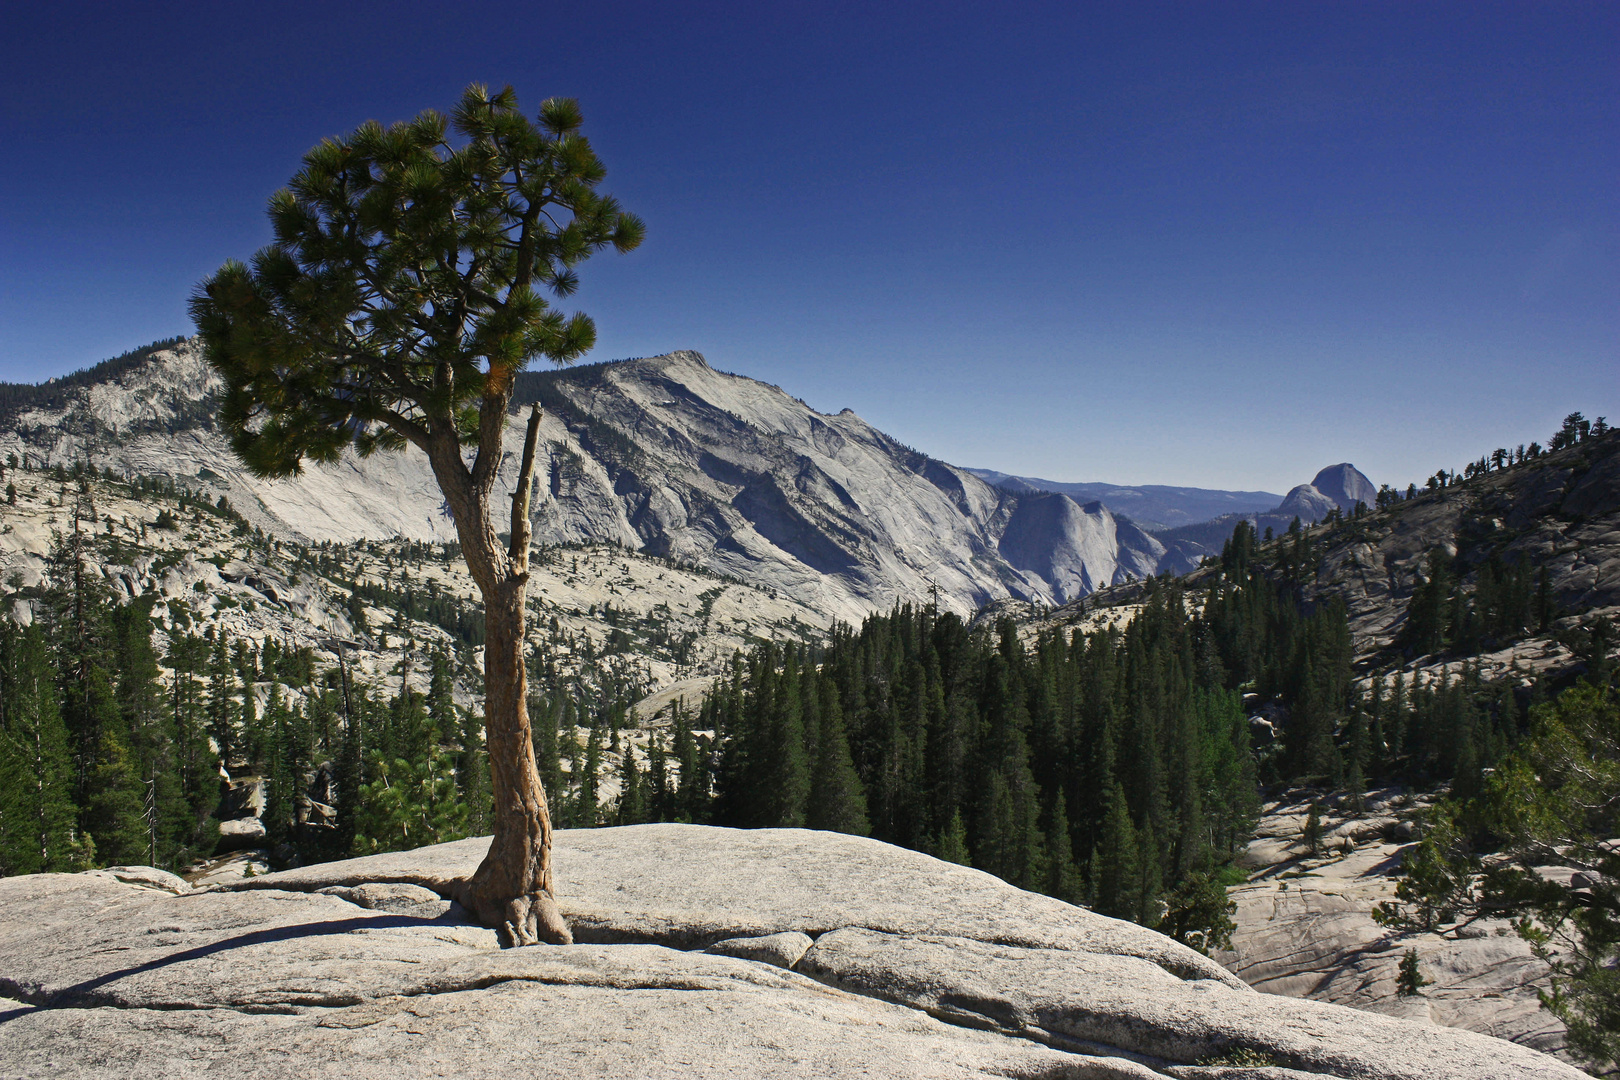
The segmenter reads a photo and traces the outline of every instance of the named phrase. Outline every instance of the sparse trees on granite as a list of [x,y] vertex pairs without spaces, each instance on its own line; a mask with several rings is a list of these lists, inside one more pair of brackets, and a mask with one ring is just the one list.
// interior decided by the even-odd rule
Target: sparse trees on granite
[[[1590,673],[1580,683],[1533,710],[1532,732],[1470,793],[1457,793],[1428,812],[1423,839],[1405,854],[1395,901],[1381,905],[1376,917],[1388,925],[1449,933],[1483,917],[1509,918],[1550,970],[1552,990],[1542,994],[1542,1003],[1568,1026],[1570,1047],[1598,1066],[1620,1061],[1620,861],[1613,837],[1620,832],[1620,709],[1606,672],[1594,679]],[[1419,982],[1403,982],[1416,968],[1415,956],[1402,966],[1403,992],[1415,992]]]
[[627,252],[641,241],[643,224],[595,189],[606,171],[580,131],[581,115],[574,101],[554,98],[542,103],[537,124],[522,115],[510,87],[494,95],[474,85],[448,119],[431,111],[389,128],[369,122],[344,139],[329,139],[305,155],[303,170],[270,203],[276,239],[247,265],[232,261],[200,286],[191,306],[209,361],[227,383],[220,417],[240,458],[260,476],[295,475],[306,459],[334,463],[350,447],[363,455],[413,445],[426,455],[455,520],[462,553],[483,597],[486,623],[485,720],[496,810],[490,854],[457,893],[464,906],[515,944],[570,940],[551,893],[551,818],[534,757],[526,697],[525,596],[529,573],[529,502],[540,414],[531,413],[512,499],[509,543],[501,542],[491,511],[516,373],[537,357],[570,363],[594,344],[594,324],[582,313],[567,318],[542,299],[542,289],[562,298],[576,290],[576,265],[605,246]]

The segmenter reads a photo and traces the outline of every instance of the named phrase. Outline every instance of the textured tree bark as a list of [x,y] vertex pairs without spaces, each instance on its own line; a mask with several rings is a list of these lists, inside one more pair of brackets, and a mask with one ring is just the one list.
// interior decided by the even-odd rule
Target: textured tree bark
[[[512,509],[510,546],[502,552],[490,521],[488,495],[494,472],[481,484],[477,467],[470,475],[461,460],[459,446],[447,438],[429,448],[430,461],[451,506],[469,570],[480,590],[485,606],[485,728],[495,810],[494,830],[489,851],[474,874],[458,883],[454,897],[483,924],[497,930],[508,947],[540,943],[572,944],[571,933],[556,904],[551,864],[552,826],[546,797],[535,760],[527,701],[526,636],[526,591],[529,575],[529,498],[541,411],[538,405],[531,411]],[[500,435],[487,433],[480,452],[491,451],[499,459]],[[504,423],[504,402],[498,407]]]
[[483,924],[498,929],[508,947],[538,943],[570,944],[573,938],[556,905],[551,864],[552,828],[547,802],[534,756],[530,723],[526,708],[526,666],[524,662],[525,579],[507,582],[495,596],[486,595],[485,724],[495,806],[494,832],[489,850],[477,871],[458,888],[456,898]]

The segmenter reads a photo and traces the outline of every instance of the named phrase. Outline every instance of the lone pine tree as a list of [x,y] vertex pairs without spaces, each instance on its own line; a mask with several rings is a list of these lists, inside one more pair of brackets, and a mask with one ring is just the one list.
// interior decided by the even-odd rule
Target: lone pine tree
[[550,815],[534,756],[526,705],[525,596],[529,575],[530,499],[540,411],[530,414],[511,506],[509,543],[502,544],[490,512],[516,374],[538,356],[565,365],[595,344],[593,320],[553,310],[541,292],[564,298],[577,288],[576,265],[607,245],[628,252],[643,239],[643,223],[596,189],[606,171],[580,130],[581,114],[575,101],[555,97],[542,103],[536,123],[523,116],[509,87],[493,95],[475,84],[447,118],[433,111],[388,127],[369,121],[346,138],[326,140],[305,155],[302,170],[269,203],[275,239],[246,265],[232,260],[201,284],[190,306],[209,361],[226,382],[220,417],[238,457],[260,477],[297,475],[305,462],[334,463],[351,447],[362,455],[414,446],[426,455],[455,523],[463,557],[483,597],[486,623],[485,720],[495,810],[491,850],[457,894],[464,906],[514,944],[571,940],[552,893]]

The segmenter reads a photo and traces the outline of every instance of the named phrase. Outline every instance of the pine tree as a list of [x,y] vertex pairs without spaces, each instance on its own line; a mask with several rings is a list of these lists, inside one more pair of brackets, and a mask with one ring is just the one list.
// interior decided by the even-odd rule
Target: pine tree
[[[456,760],[456,779],[461,801],[466,805],[468,813],[466,827],[469,835],[484,836],[493,826],[494,810],[489,778],[489,762],[483,739],[482,719],[469,708],[460,711],[460,752]],[[547,791],[562,793],[560,764],[557,758],[556,727],[547,712],[540,715],[542,733],[549,729],[549,739],[542,739],[549,750],[542,775],[547,783]],[[452,703],[449,709],[456,711]]]
[[1313,801],[1309,806],[1307,816],[1302,829],[1302,839],[1310,854],[1315,855],[1320,853],[1323,835],[1323,829],[1321,813],[1322,808],[1320,803]]
[[1089,882],[1092,908],[1101,914],[1124,919],[1134,919],[1140,910],[1140,861],[1135,828],[1131,820],[1123,788],[1116,782],[1107,793],[1103,823],[1099,842],[1092,855]]
[[413,762],[399,757],[391,761],[374,751],[369,771],[374,779],[362,787],[355,845],[362,854],[410,849],[464,838],[467,809],[455,790],[454,759],[434,746],[427,751],[424,759]]
[[1397,983],[1397,993],[1401,996],[1415,996],[1420,994],[1422,986],[1427,985],[1430,981],[1421,974],[1417,949],[1411,948],[1404,953],[1400,962]]
[[661,733],[654,731],[650,737],[648,747],[648,777],[647,784],[648,820],[662,822],[671,820],[672,800],[667,764],[668,754],[664,746]]
[[66,731],[58,711],[55,678],[47,643],[38,625],[24,629],[0,622],[0,875],[83,869],[93,852],[76,837],[77,808],[72,801],[73,769]]
[[599,798],[599,776],[601,764],[602,748],[601,727],[592,727],[584,753],[583,767],[580,776],[574,822],[575,827],[594,828],[600,823]]
[[811,788],[811,764],[807,759],[804,723],[805,704],[801,697],[797,651],[790,647],[785,654],[780,678],[767,705],[768,714],[761,718],[771,752],[765,756],[769,764],[757,777],[763,788],[758,799],[764,817],[758,824],[779,827],[803,827],[806,820],[806,808]]
[[647,820],[646,794],[641,773],[636,761],[633,746],[627,739],[622,748],[620,775],[620,795],[613,822],[621,826],[639,824]]
[[231,674],[224,637],[220,636],[214,643],[208,667],[209,672],[207,710],[207,722],[208,734],[218,749],[219,758],[228,772],[235,769],[238,752],[238,743],[233,716],[234,706]]
[[932,849],[932,854],[943,861],[966,865],[971,865],[972,861],[968,850],[966,829],[959,809],[954,811],[950,820],[941,831]]
[[[836,686],[831,679],[819,680],[819,733],[816,741],[817,753],[812,774],[806,819],[808,827],[865,836],[870,832],[864,788],[854,766],[845,731],[842,711]],[[961,818],[956,814],[956,825],[960,828]]]
[[675,765],[677,787],[673,819],[677,821],[694,822],[704,820],[708,814],[709,794],[698,745],[687,722],[682,702],[677,701],[673,707],[673,725],[671,754]]
[[150,598],[139,598],[111,610],[113,637],[113,663],[117,673],[115,694],[121,716],[121,728],[127,735],[136,775],[144,787],[144,813],[147,837],[145,862],[176,867],[190,835],[193,813],[182,771],[182,750],[171,711],[165,708],[157,659],[151,640]]
[[1076,905],[1082,904],[1084,899],[1084,884],[1074,860],[1065,796],[1060,790],[1056,797],[1046,838],[1046,847],[1049,859],[1047,879],[1042,890],[1046,894]]
[[264,738],[266,800],[263,816],[267,839],[271,845],[284,844],[291,838],[296,799],[299,793],[301,775],[307,760],[307,752],[300,746],[291,721],[291,711],[283,695],[280,682],[271,685],[261,726]]
[[[225,380],[220,420],[238,457],[261,477],[296,475],[306,459],[330,463],[351,447],[362,454],[416,447],[426,455],[452,513],[463,557],[482,596],[485,615],[485,717],[497,816],[489,854],[457,896],[474,915],[518,944],[571,939],[552,895],[549,810],[534,764],[527,709],[525,650],[533,475],[541,411],[533,409],[519,461],[508,541],[500,541],[491,502],[518,372],[539,356],[568,364],[594,345],[595,325],[582,313],[568,318],[551,308],[541,292],[567,297],[577,287],[576,265],[605,246],[628,252],[643,239],[643,224],[596,190],[605,169],[580,133],[578,103],[555,97],[542,104],[537,124],[521,114],[513,91],[472,86],[449,118],[430,111],[386,130],[374,122],[310,150],[293,184],[271,198],[275,240],[248,265],[232,260],[200,286],[190,304],[208,362]],[[378,207],[404,208],[378,217]]]

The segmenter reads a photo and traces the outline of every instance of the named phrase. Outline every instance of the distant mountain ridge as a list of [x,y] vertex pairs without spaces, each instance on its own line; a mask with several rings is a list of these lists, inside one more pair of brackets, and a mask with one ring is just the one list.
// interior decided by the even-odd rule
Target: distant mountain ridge
[[1191,571],[1202,557],[1217,555],[1240,521],[1248,521],[1262,535],[1269,527],[1275,534],[1285,531],[1296,517],[1304,524],[1311,524],[1322,520],[1335,510],[1352,513],[1359,502],[1371,508],[1376,504],[1376,490],[1370,480],[1350,463],[1341,463],[1321,470],[1309,484],[1298,485],[1275,507],[1267,511],[1228,514],[1204,522],[1156,532],[1157,538],[1181,557],[1184,567],[1175,568],[1175,572]]
[[1009,474],[989,469],[964,469],[997,487],[1016,492],[1035,491],[1062,493],[1080,504],[1100,502],[1115,514],[1124,514],[1142,528],[1155,531],[1206,521],[1227,514],[1262,511],[1278,505],[1284,496],[1264,491],[1235,491],[1159,485],[1120,485],[1107,483],[1063,482]]
[[[536,400],[544,405],[533,534],[538,545],[606,543],[677,560],[790,595],[833,618],[854,621],[899,602],[938,602],[965,615],[999,599],[1058,605],[1113,583],[1196,567],[1208,546],[1168,532],[1156,534],[1108,502],[1011,482],[998,485],[900,444],[850,411],[822,415],[776,386],[712,369],[698,352],[678,351],[660,357],[614,361],[520,375],[514,407]],[[13,452],[37,466],[87,460],[120,473],[173,477],[216,498],[222,495],[252,524],[289,540],[345,542],[386,537],[446,543],[456,535],[425,457],[413,449],[308,468],[300,477],[268,481],[253,476],[233,457],[215,419],[220,382],[191,339],[146,347],[35,392],[16,387],[11,410],[0,410],[0,459]],[[1251,502],[1267,493],[1071,485],[1082,496],[1095,487],[1162,517]],[[497,501],[515,480],[520,432],[511,432],[499,474]],[[1337,490],[1352,481],[1324,477],[1317,478]]]
[[[848,411],[820,414],[775,386],[714,370],[694,351],[520,375],[517,398],[545,404],[533,516],[538,544],[607,543],[675,559],[791,595],[829,616],[853,621],[898,602],[930,599],[966,614],[997,598],[1060,604],[1098,586],[1154,573],[1167,549],[1150,535],[1098,505],[1082,509],[1065,495],[1019,496],[904,446]],[[388,537],[440,542],[456,539],[426,459],[414,450],[308,468],[300,477],[268,481],[251,476],[232,456],[214,418],[220,383],[191,340],[141,352],[137,362],[111,365],[104,380],[81,380],[57,393],[28,395],[0,424],[0,458],[12,451],[37,466],[86,460],[119,473],[174,477],[216,499],[222,495],[255,526],[292,540],[345,542]],[[520,433],[513,432],[496,486],[505,490],[514,482]]]

